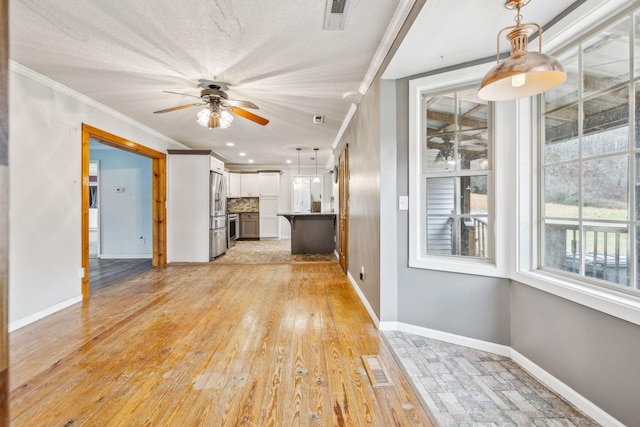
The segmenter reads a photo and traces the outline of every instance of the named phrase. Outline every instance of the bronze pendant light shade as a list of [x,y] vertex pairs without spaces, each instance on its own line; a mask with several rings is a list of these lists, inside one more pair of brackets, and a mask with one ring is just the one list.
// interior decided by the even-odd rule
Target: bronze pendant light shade
[[[561,84],[566,80],[566,74],[561,64],[555,58],[542,53],[542,28],[536,23],[521,24],[520,8],[531,0],[506,0],[505,8],[517,10],[516,25],[502,29],[497,35],[497,64],[486,75],[482,81],[478,96],[483,99],[491,101],[498,101],[515,99],[535,95],[543,92]],[[499,56],[499,39],[502,33],[507,30],[512,30],[506,35],[511,44],[511,52],[509,58],[501,62]],[[534,29],[538,29],[539,47],[539,52],[527,52],[528,39]]]

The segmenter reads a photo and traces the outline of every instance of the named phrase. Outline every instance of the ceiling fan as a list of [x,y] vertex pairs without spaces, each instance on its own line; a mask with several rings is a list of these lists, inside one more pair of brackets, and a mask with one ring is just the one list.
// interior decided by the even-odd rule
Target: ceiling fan
[[198,113],[198,118],[197,122],[203,126],[211,129],[217,127],[224,128],[229,127],[234,117],[231,113],[245,118],[263,126],[269,123],[270,121],[249,111],[244,108],[258,109],[258,106],[249,101],[228,99],[227,93],[223,91],[220,83],[201,80],[200,87],[202,88],[199,96],[168,91],[163,92],[198,98],[202,101],[171,108],[155,111],[154,114],[160,114],[198,106],[207,106]]

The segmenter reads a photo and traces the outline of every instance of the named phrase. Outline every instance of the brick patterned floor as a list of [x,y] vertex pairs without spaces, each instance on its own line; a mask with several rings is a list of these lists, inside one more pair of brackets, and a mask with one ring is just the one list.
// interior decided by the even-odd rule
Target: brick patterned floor
[[394,331],[385,331],[384,335],[401,363],[427,408],[441,426],[598,426],[595,422],[532,377],[509,358],[486,352],[406,333]]

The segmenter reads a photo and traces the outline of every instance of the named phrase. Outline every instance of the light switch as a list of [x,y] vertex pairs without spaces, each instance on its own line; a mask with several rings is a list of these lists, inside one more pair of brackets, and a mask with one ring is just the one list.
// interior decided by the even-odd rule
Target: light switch
[[399,196],[399,210],[408,210],[408,196]]

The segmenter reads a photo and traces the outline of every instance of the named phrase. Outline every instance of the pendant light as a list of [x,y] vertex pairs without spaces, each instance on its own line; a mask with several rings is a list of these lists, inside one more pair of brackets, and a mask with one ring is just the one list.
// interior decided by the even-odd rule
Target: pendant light
[[[481,99],[492,101],[510,100],[539,94],[563,83],[567,76],[561,64],[555,58],[542,53],[542,28],[536,23],[521,24],[522,15],[519,10],[531,0],[507,0],[505,4],[506,9],[517,10],[516,25],[504,28],[497,35],[497,65],[488,72],[482,81],[478,95]],[[506,36],[511,44],[510,57],[500,63],[500,36],[506,30],[511,30]],[[534,29],[538,30],[539,47],[538,52],[527,52],[528,40]]]
[[301,183],[300,168],[300,151],[302,150],[301,146],[296,148],[297,152],[297,161],[298,173],[295,179],[294,180],[294,185],[298,185]]
[[317,172],[317,162],[318,152],[319,148],[314,148],[315,154],[315,176],[312,182],[315,183],[320,183],[321,181],[320,177],[318,177]]

